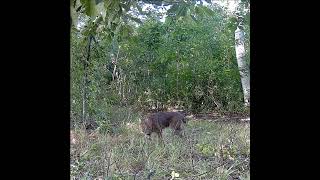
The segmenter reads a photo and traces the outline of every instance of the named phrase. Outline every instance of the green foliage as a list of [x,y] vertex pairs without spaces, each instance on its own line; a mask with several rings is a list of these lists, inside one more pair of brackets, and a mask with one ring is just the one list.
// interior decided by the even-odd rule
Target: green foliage
[[[86,71],[88,75],[88,96],[86,100],[88,116],[100,122],[106,128],[105,132],[111,132],[113,126],[111,114],[106,112],[115,107],[132,107],[137,110],[175,106],[198,113],[202,111],[210,111],[231,112],[244,111],[243,104],[243,96],[238,68],[235,55],[234,38],[234,31],[236,27],[236,19],[225,12],[223,8],[217,6],[210,9],[203,6],[192,6],[188,3],[189,12],[196,20],[189,18],[174,18],[169,16],[163,24],[155,18],[151,17],[137,28],[131,24],[125,24],[119,21],[112,37],[108,30],[114,23],[123,17],[116,15],[113,10],[107,13],[105,21],[102,16],[94,21],[88,19],[84,28],[80,31],[72,28],[71,51],[71,94],[72,98],[71,102],[72,116],[76,119],[81,119],[83,102],[84,76],[84,62],[87,56],[88,40],[88,35],[94,35],[96,41],[93,42],[90,59]],[[250,42],[248,16],[244,24],[246,49],[246,57],[249,64]],[[104,1],[104,9],[119,6],[131,6],[124,2]],[[116,60],[116,68],[111,62]],[[100,31],[95,31],[98,27],[102,27]],[[135,6],[139,6],[137,2]]]
[[234,47],[233,32],[228,29],[228,22],[225,14],[220,14],[220,16],[210,17],[204,17],[197,23],[190,21],[175,21],[169,20],[163,24],[154,20],[150,20],[144,23],[137,31],[137,35],[131,42],[125,42],[128,60],[128,64],[122,64],[124,69],[131,74],[128,81],[132,81],[135,86],[140,89],[137,95],[141,101],[141,105],[149,107],[156,104],[166,104],[170,101],[172,105],[179,105],[196,110],[206,110],[218,108],[224,108],[230,110],[234,110],[242,104],[242,96],[240,80],[235,57]]

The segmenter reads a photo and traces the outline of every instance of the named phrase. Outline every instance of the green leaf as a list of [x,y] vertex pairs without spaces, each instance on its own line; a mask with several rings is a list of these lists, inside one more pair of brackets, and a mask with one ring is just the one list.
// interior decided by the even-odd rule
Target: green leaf
[[180,8],[178,13],[177,14],[178,17],[182,17],[186,16],[188,9],[187,5],[185,4],[183,4]]
[[109,0],[105,0],[107,1],[104,1],[104,5],[105,9],[108,9],[111,5],[113,1]]
[[120,32],[121,36],[126,37],[128,37],[130,32],[129,26],[125,25],[127,26],[121,26]]
[[181,4],[176,4],[172,5],[170,9],[166,12],[169,14],[171,14],[178,17],[184,17],[186,16],[189,9],[189,5],[186,3],[181,2],[183,3]]
[[167,10],[167,13],[172,13],[176,14],[180,6],[177,4],[175,4],[171,6],[171,8]]
[[214,16],[215,15],[214,11],[213,11],[207,7],[203,6],[201,8],[203,9],[206,14],[210,16]]
[[115,29],[114,33],[117,34],[119,33],[122,28],[122,25],[120,24],[118,24]]
[[120,18],[119,17],[115,17],[114,21],[113,19],[113,23],[119,24],[118,23],[120,22]]
[[204,12],[202,8],[198,6],[196,6],[195,9],[194,9],[196,14],[200,16],[203,16],[204,14]]
[[119,11],[121,7],[120,6],[118,3],[114,8],[115,11]]
[[138,18],[128,15],[126,15],[124,16],[132,20],[133,21],[138,22],[136,23],[142,24],[142,21]]
[[96,5],[95,0],[80,0],[81,4],[83,4],[85,9],[85,14],[91,17],[95,17],[97,13],[96,10]]

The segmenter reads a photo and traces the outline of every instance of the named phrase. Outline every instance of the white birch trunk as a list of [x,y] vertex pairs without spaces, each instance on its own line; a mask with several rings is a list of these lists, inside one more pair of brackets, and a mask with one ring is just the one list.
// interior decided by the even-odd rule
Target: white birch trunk
[[245,61],[244,54],[245,56],[244,39],[244,34],[243,30],[238,27],[240,26],[238,26],[235,32],[235,44],[236,56],[239,70],[240,74],[242,87],[244,96],[244,100],[245,106],[249,106],[250,104],[250,76],[249,67],[247,67],[247,63]]

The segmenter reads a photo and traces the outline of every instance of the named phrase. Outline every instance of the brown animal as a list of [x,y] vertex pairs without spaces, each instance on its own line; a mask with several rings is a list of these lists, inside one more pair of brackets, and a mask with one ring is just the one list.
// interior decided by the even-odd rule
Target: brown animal
[[185,116],[178,112],[158,112],[150,115],[143,121],[141,123],[141,127],[143,132],[147,135],[148,139],[150,139],[151,135],[153,132],[157,133],[158,137],[162,139],[162,130],[168,127],[169,127],[173,130],[175,135],[177,135],[181,136],[182,127],[181,129],[181,127],[182,123],[186,123],[186,119]]

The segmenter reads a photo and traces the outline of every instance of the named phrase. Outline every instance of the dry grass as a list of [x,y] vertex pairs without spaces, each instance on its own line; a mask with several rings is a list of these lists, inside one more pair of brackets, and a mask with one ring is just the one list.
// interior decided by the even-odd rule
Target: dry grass
[[250,128],[248,123],[235,123],[200,121],[194,121],[190,120],[184,132],[184,137],[180,138],[176,136],[172,137],[169,129],[164,130],[164,144],[159,143],[157,137],[153,136],[153,141],[150,142],[145,139],[139,128],[138,123],[130,123],[125,125],[125,130],[120,134],[112,136],[95,132],[88,134],[84,131],[76,128],[72,133],[71,156],[71,179],[145,179],[149,176],[154,180],[172,179],[175,176],[180,176],[173,179],[249,179],[250,145],[249,136]]

